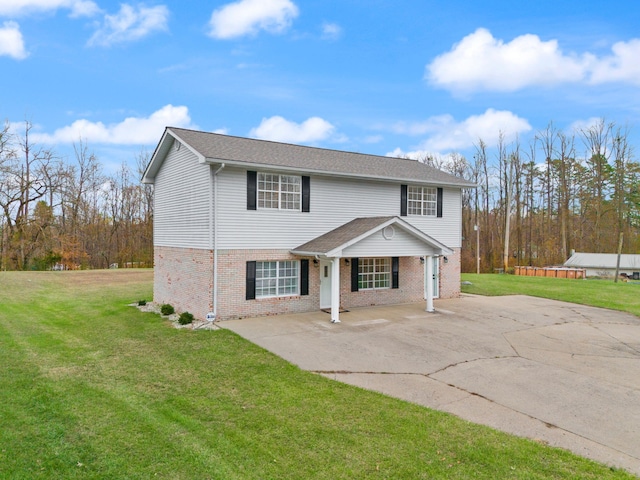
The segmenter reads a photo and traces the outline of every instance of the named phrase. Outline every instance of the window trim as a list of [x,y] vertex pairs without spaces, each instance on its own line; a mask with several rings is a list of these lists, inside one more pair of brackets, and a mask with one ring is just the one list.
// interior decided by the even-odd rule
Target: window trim
[[[296,211],[306,213],[310,212],[311,194],[310,195],[311,185],[311,180],[309,176],[301,175],[292,175],[280,174],[264,171],[260,172],[247,170],[247,210],[283,211],[296,212]],[[278,200],[278,208],[271,208],[259,207],[258,179],[258,174],[263,174],[278,175],[279,179],[283,176],[297,177],[300,178],[300,186],[299,199],[300,208],[296,209],[291,209],[281,208],[281,199],[280,194]]]
[[[257,205],[257,210],[269,210],[288,211],[297,212],[302,211],[302,177],[298,175],[292,175],[264,172],[257,172],[257,185],[256,189]],[[262,200],[263,205],[261,205],[260,193],[264,193],[270,196],[277,196],[277,207],[266,206],[263,204],[274,200]],[[267,176],[272,177],[272,182],[275,186],[277,178],[277,188],[273,190],[261,189],[260,183],[267,183]],[[297,186],[297,191],[293,191],[283,190],[283,185],[292,185]],[[289,201],[296,205],[296,208],[286,208]],[[287,181],[291,179],[297,179],[294,182]],[[291,200],[286,197],[291,196]]]
[[[376,290],[397,289],[399,288],[400,266],[400,257],[376,257],[379,258],[391,258],[390,271],[390,286],[376,289],[362,289],[365,290]],[[350,258],[351,268],[351,292],[358,292],[360,289],[360,277],[359,268],[361,259],[357,257]]]
[[[285,297],[300,296],[300,262],[297,260],[265,260],[263,261],[256,261],[255,290],[255,298],[259,299]],[[270,287],[259,286],[262,281],[267,282],[274,281],[275,285],[271,288],[275,287],[275,294],[262,294],[261,291],[270,289]],[[270,276],[262,277],[258,274],[265,271],[264,264],[275,264],[274,268],[268,268],[273,271],[276,276]],[[282,285],[281,280],[295,280],[295,291],[289,291],[291,286],[287,284]],[[282,268],[289,269],[295,266],[294,275],[281,275]],[[292,264],[288,266],[282,265],[287,263]]]
[[[358,290],[367,291],[391,289],[393,284],[392,266],[393,262],[390,257],[368,257],[359,259],[358,274]],[[364,266],[369,267],[369,263],[372,270],[371,272],[363,272],[361,271]],[[374,286],[368,287],[363,286],[364,281],[365,282]],[[377,286],[375,285],[380,282],[384,282],[385,286]],[[384,275],[383,279],[379,279],[378,275]],[[386,270],[377,270],[382,267]]]
[[[435,187],[426,185],[411,185],[401,184],[400,201],[401,201],[400,210],[400,216],[408,216],[438,218],[443,218],[443,187]],[[435,214],[431,214],[425,215],[423,206],[424,202],[423,197],[425,188],[430,188],[435,189],[436,196],[435,205]],[[409,190],[411,188],[421,188],[421,199],[419,200],[421,204],[421,213],[409,213],[409,203],[410,199]]]
[[[272,260],[246,261],[246,280],[245,278],[246,292],[245,299],[248,300],[303,296],[309,296],[309,259],[283,259],[281,260]],[[276,277],[276,295],[258,295],[257,285],[260,278],[257,276],[259,264],[267,262],[275,262],[277,275]],[[293,293],[281,293],[278,278],[284,278],[279,276],[281,262],[292,262],[298,265],[295,277],[290,276],[286,278],[296,278],[296,291]]]
[[419,186],[412,185],[408,186],[407,199],[407,215],[414,216],[437,217],[437,188],[429,186]]

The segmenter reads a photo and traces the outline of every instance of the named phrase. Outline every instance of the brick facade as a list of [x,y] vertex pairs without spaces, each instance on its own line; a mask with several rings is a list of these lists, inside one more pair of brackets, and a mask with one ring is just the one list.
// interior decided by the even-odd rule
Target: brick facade
[[461,278],[460,274],[461,262],[461,248],[453,248],[454,254],[446,256],[448,262],[444,263],[444,257],[441,257],[440,262],[440,298],[456,298],[460,296],[460,292]]
[[[217,319],[224,319],[306,312],[318,310],[320,302],[320,267],[309,257],[309,295],[246,300],[246,261],[300,260],[284,250],[218,250],[218,296]],[[204,319],[207,313],[213,311],[213,251],[205,250],[155,246],[154,302],[172,304],[179,311],[190,311],[196,318]],[[340,262],[341,305],[345,308],[418,302],[424,301],[424,266],[418,257],[400,257],[399,288],[351,292],[351,266],[347,265],[344,258]],[[455,249],[453,255],[447,256],[447,264],[440,257],[440,298],[453,298],[460,294],[460,249]]]
[[160,304],[167,303],[172,305],[179,312],[190,311],[197,319],[204,319],[213,308],[213,300],[212,296],[213,288],[213,254],[212,250],[165,247],[155,245],[154,250],[154,302]]

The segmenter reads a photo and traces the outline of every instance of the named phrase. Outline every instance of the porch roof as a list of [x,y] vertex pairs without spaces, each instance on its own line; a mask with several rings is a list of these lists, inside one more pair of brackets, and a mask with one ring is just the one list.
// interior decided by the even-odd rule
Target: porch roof
[[[330,258],[337,257],[350,256],[359,244],[362,248],[358,251],[370,250],[370,255],[361,256],[378,256],[382,252],[395,252],[390,256],[400,256],[425,254],[428,249],[435,255],[450,255],[454,252],[448,247],[397,216],[385,216],[383,217],[369,217],[357,218],[337,228],[315,238],[306,243],[291,250],[292,254],[304,256],[321,256]],[[393,227],[397,227],[403,234],[396,236]],[[374,235],[379,232],[383,233],[375,238]],[[418,252],[415,246],[419,245]]]

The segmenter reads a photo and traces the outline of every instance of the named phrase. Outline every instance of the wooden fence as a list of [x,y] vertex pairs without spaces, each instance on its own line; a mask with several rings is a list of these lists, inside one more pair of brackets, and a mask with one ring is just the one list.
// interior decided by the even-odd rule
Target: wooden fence
[[581,279],[586,278],[586,270],[584,269],[559,267],[541,267],[515,266],[515,274],[525,276],[549,277],[556,278]]

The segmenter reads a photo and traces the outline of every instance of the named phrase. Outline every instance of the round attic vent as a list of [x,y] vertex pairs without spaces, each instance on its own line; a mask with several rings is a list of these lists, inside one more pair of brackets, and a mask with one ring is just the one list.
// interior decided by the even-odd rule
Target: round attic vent
[[383,238],[387,239],[385,240],[390,240],[394,237],[395,233],[395,228],[394,230],[393,226],[388,226],[384,228],[382,232]]

